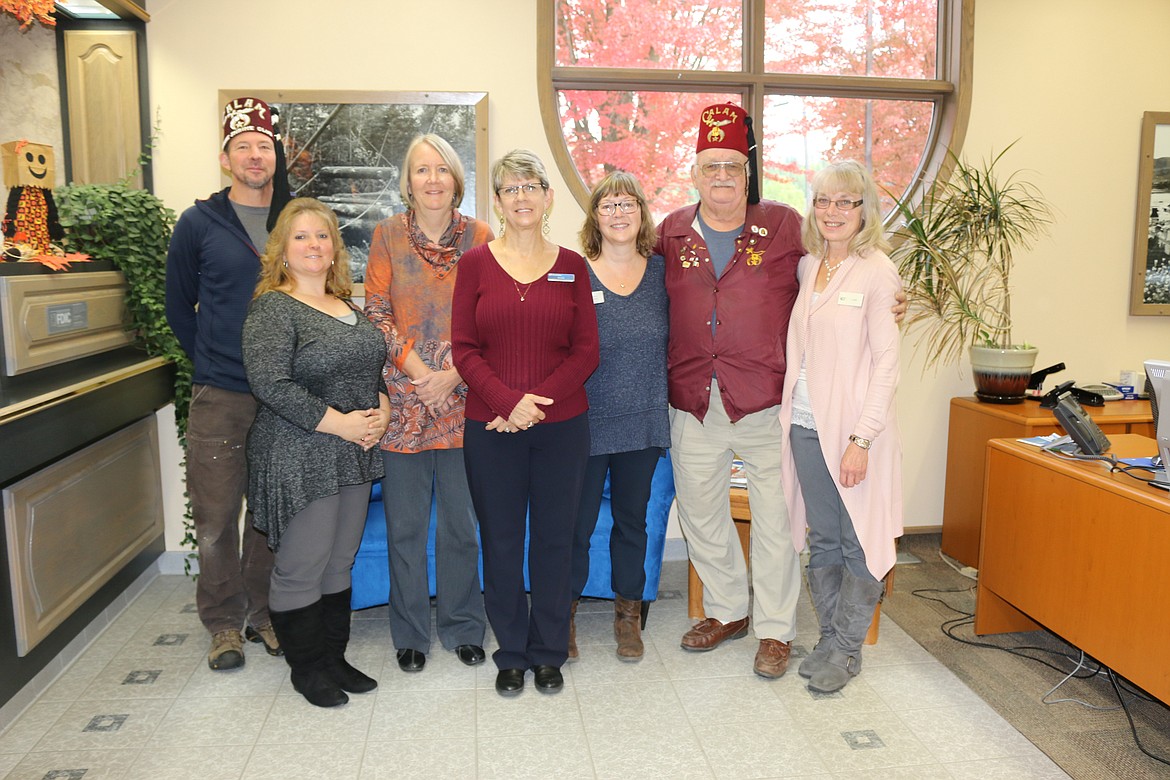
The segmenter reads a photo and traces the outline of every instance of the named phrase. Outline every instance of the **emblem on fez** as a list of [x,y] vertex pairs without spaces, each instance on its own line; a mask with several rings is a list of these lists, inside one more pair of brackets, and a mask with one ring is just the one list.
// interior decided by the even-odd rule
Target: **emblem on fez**
[[230,116],[230,127],[234,130],[242,128],[251,124],[250,115],[250,109],[248,110],[241,110],[233,111]]

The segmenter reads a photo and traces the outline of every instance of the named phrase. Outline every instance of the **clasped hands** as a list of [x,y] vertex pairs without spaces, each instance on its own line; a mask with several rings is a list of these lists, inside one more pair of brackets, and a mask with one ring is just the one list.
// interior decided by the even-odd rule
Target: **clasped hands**
[[346,440],[357,444],[367,451],[378,445],[387,430],[389,419],[389,412],[380,408],[374,408],[354,410],[343,415],[345,432],[342,436]]
[[538,407],[553,404],[553,399],[528,393],[526,393],[516,405],[507,419],[497,416],[486,425],[486,429],[502,433],[514,433],[532,428],[535,424],[545,419],[545,413]]
[[456,401],[454,391],[462,380],[459,374],[453,368],[437,371],[433,371],[420,378],[411,380],[416,394],[431,415],[437,417],[443,415],[453,407]]

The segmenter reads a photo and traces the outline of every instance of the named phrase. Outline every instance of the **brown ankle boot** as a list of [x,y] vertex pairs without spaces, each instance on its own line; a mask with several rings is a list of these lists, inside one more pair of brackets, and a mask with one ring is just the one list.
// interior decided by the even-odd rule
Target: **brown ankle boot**
[[573,659],[578,658],[578,650],[576,642],[576,636],[575,617],[578,606],[578,600],[572,600],[571,605],[569,634],[568,651],[568,658]]
[[641,600],[627,600],[619,596],[615,596],[615,610],[614,633],[618,645],[616,653],[621,660],[639,660],[643,655],[644,650],[641,634],[640,624],[641,616]]

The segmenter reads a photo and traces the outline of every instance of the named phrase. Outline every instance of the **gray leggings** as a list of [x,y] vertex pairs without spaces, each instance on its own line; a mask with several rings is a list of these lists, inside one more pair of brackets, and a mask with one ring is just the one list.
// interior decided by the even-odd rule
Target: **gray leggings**
[[312,502],[292,518],[276,552],[269,596],[270,609],[282,612],[306,607],[320,600],[322,595],[344,591],[351,586],[351,570],[363,533],[372,483],[342,487],[338,493]]
[[798,480],[806,508],[809,552],[809,569],[842,564],[858,579],[876,581],[866,565],[865,558],[848,511],[841,499],[836,480],[827,467],[817,431],[792,424],[790,428],[789,444],[795,463]]

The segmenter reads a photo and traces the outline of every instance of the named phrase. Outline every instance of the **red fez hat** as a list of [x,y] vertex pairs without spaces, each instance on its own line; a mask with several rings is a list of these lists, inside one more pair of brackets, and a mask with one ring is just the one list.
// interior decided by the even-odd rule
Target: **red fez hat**
[[748,191],[748,202],[754,204],[760,201],[756,142],[751,119],[744,109],[729,102],[709,106],[703,110],[700,117],[699,132],[696,153],[709,149],[727,149],[740,152],[748,158],[749,168]]
[[707,149],[727,149],[737,151],[747,156],[749,155],[749,146],[747,134],[746,112],[740,107],[729,102],[706,107],[700,115],[699,134],[696,152],[701,152]]
[[226,149],[229,141],[236,136],[245,132],[259,132],[275,140],[277,139],[273,124],[273,117],[270,107],[265,101],[252,97],[239,97],[225,104],[223,119],[223,148]]

